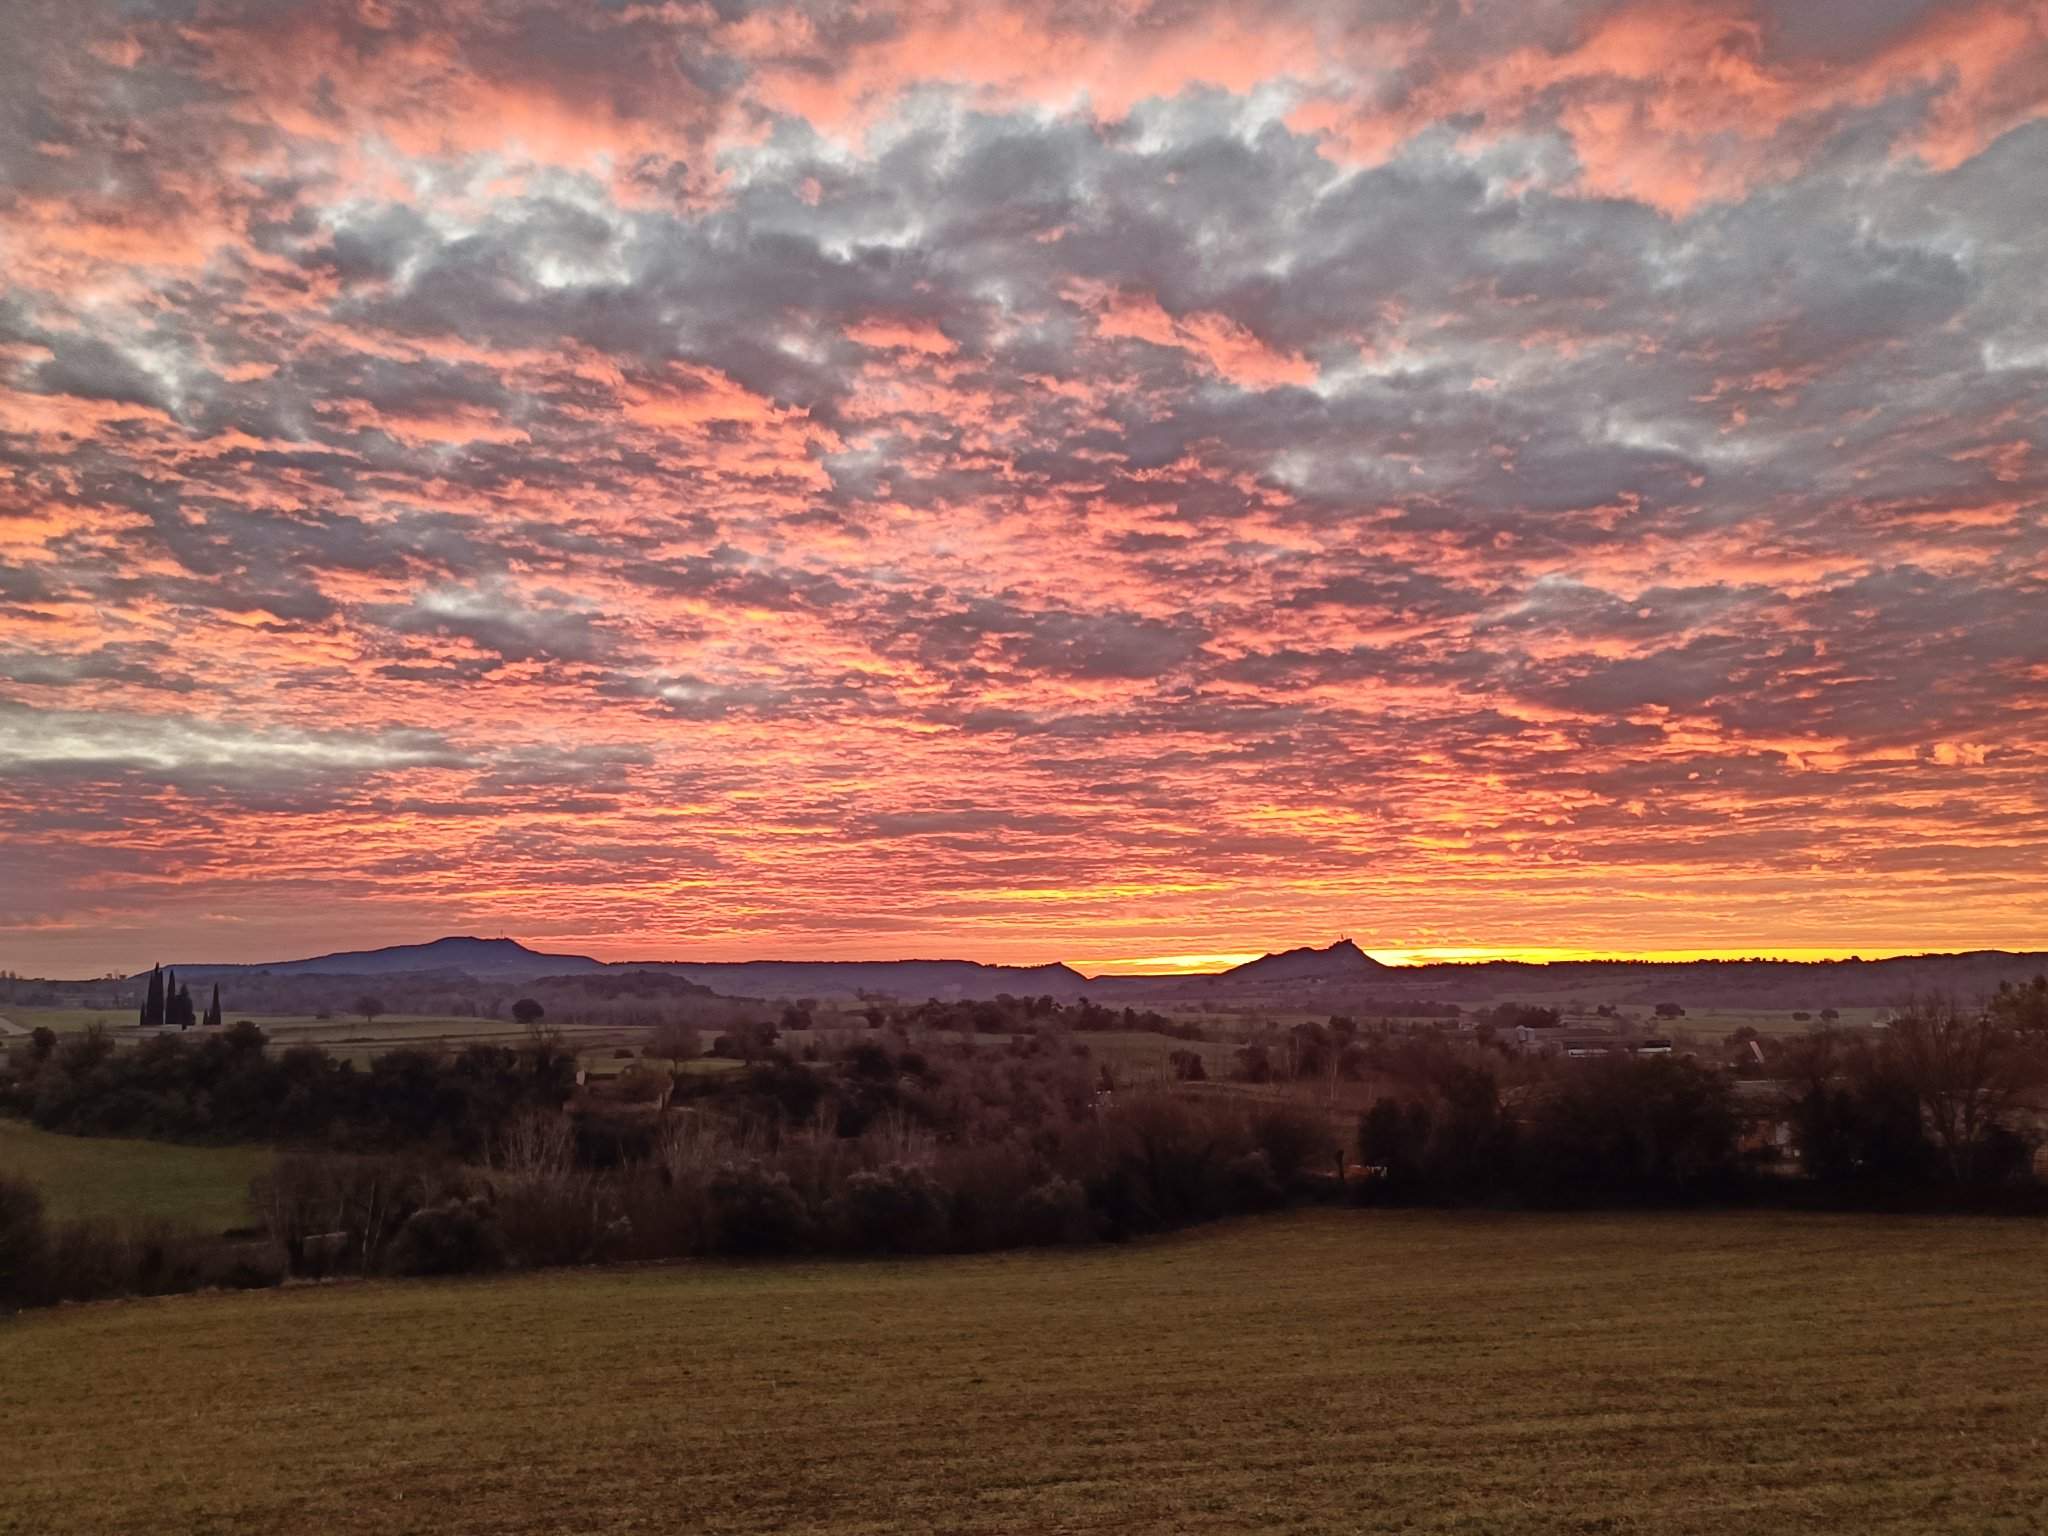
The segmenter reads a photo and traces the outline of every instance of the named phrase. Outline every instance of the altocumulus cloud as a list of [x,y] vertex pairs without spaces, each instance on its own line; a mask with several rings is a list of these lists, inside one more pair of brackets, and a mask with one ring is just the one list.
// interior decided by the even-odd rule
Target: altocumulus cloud
[[2048,837],[2048,300],[2038,190],[2048,147],[2048,14],[2023,0],[1926,0],[1832,11],[1709,0],[1463,6],[1173,3],[1102,16],[1034,0],[624,9],[552,3],[28,3],[0,27],[0,834],[36,889],[0,907],[8,962],[65,969],[126,961],[96,946],[143,888],[170,944],[221,952],[210,925],[324,899],[332,922],[489,924],[602,952],[881,953],[918,934],[996,959],[1230,952],[1351,930],[1390,947],[2037,944]]

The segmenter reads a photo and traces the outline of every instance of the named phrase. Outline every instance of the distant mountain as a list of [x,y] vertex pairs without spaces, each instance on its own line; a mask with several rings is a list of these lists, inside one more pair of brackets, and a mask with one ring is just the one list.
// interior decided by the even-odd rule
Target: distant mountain
[[176,964],[181,982],[266,974],[277,977],[430,975],[446,979],[519,982],[537,977],[647,971],[690,982],[724,996],[752,999],[887,997],[901,1002],[985,1000],[1003,994],[1115,1005],[1234,1001],[1252,1007],[1306,1007],[1343,1011],[1395,1011],[1402,1002],[1476,1004],[1508,998],[1566,1005],[1604,1003],[1644,1005],[1671,999],[1692,1007],[1799,1008],[1897,1005],[1908,993],[1933,990],[1971,999],[2048,969],[2048,954],[1991,951],[1821,962],[1762,960],[1490,962],[1387,966],[1349,940],[1276,952],[1218,974],[1084,976],[1064,964],[1009,966],[940,958],[888,961],[602,962],[587,956],[540,952],[508,938],[449,937],[430,942],[253,965]]
[[239,975],[310,976],[462,975],[481,980],[511,980],[601,972],[660,971],[729,997],[756,999],[882,995],[906,1001],[990,999],[1000,993],[1034,997],[1050,994],[1066,1002],[1079,997],[1090,983],[1064,964],[1016,967],[960,960],[679,962],[602,962],[590,957],[539,952],[508,938],[449,937],[430,942],[332,954],[289,961],[236,965],[177,964],[174,968],[181,980],[195,981]]
[[189,964],[174,967],[182,979],[197,979],[243,974],[364,976],[425,973],[460,973],[479,979],[520,979],[605,970],[604,963],[586,956],[553,954],[533,950],[511,939],[460,936],[364,951],[343,952],[291,961],[233,965]]
[[1386,976],[1392,969],[1367,955],[1347,938],[1320,949],[1309,945],[1267,955],[1232,968],[1213,978],[1222,987],[1314,982],[1356,982]]

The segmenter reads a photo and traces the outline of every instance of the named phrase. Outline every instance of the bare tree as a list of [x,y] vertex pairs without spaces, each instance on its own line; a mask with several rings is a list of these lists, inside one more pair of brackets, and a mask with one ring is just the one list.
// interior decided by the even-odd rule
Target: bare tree
[[387,1011],[384,1003],[372,994],[363,994],[356,999],[352,1011],[364,1017],[366,1024],[374,1023],[374,1019]]
[[1921,1102],[1930,1135],[1952,1179],[1969,1183],[1977,1171],[1979,1156],[1991,1131],[2004,1126],[2042,1081],[2042,1053],[1987,1011],[1963,1007],[1952,995],[1930,994],[1909,999],[1890,1026],[1890,1039],[1896,1060]]
[[700,1036],[695,1028],[679,1020],[670,1019],[657,1026],[647,1045],[646,1054],[676,1064],[693,1059],[700,1053]]
[[565,1173],[573,1163],[574,1135],[568,1117],[560,1112],[529,1110],[513,1118],[502,1131],[494,1149],[494,1165],[514,1177],[524,1179],[550,1178]]

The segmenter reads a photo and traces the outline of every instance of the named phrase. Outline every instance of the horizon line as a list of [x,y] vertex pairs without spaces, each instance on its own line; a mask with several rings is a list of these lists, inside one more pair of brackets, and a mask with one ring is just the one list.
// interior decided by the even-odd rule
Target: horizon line
[[[2023,954],[2048,952],[2048,941],[2039,949],[2007,949],[1993,944],[1937,950],[1902,946],[1778,946],[1758,949],[1735,946],[1617,951],[1584,946],[1532,946],[1430,945],[1357,948],[1369,958],[1390,969],[1405,970],[1445,965],[1664,964],[1749,962],[1815,964],[1992,953]],[[610,966],[653,965],[706,968],[742,965],[809,964],[883,965],[928,963],[967,963],[1021,971],[1062,966],[1088,980],[1151,977],[1174,979],[1219,975],[1265,957],[1304,950],[1322,952],[1347,941],[1339,938],[1323,945],[1305,944],[1267,951],[1208,951],[1161,955],[1025,962],[976,960],[966,955],[942,953],[811,957],[780,955],[719,959],[672,958],[637,955],[608,959],[578,951],[572,956]],[[571,956],[571,952],[546,949],[512,935],[447,934],[433,939],[400,942],[284,959],[152,962],[163,968],[203,972],[232,966],[259,969],[275,965],[299,965],[331,955],[373,954],[385,950],[427,948],[450,941],[510,942],[535,954]],[[23,976],[23,980],[72,981],[127,979],[146,973],[151,967],[87,977]]]

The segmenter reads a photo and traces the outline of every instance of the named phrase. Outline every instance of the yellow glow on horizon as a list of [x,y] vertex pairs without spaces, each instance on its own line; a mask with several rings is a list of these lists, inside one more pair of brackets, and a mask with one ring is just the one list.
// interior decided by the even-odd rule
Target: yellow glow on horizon
[[1072,967],[1088,975],[1151,974],[1214,974],[1259,958],[1263,951],[1225,953],[1183,954],[1077,962]]
[[[1726,948],[1621,950],[1556,946],[1419,946],[1407,948],[1377,948],[1366,951],[1370,957],[1390,967],[1503,962],[1538,964],[1600,961],[1670,963],[1749,960],[1816,962],[1852,959],[1875,960],[1929,953],[1920,947],[1732,947]],[[1262,957],[1263,952],[1185,954],[1068,962],[1085,976],[1217,974]]]
[[1371,949],[1370,956],[1390,966],[1502,961],[1538,964],[1601,961],[1675,963],[1703,961],[1763,960],[1813,962],[1858,958],[1870,960],[1925,953],[1924,947],[1749,947],[1623,950],[1551,946],[1502,947],[1464,946]]

